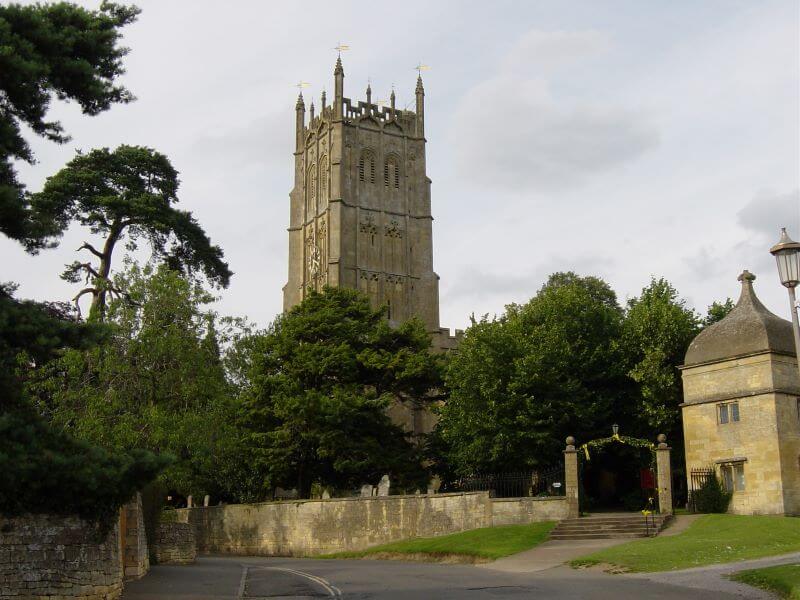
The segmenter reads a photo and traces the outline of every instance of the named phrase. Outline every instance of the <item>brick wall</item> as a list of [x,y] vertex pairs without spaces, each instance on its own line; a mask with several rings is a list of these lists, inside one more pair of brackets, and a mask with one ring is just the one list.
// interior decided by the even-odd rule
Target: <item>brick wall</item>
[[519,499],[512,501],[490,499],[488,492],[376,497],[278,502],[179,509],[177,519],[194,525],[199,552],[246,555],[301,556],[342,551],[356,551],[375,545],[412,537],[430,537],[499,524],[524,523],[565,518],[567,509],[565,499]]
[[120,597],[122,590],[123,571],[120,550],[119,528],[117,524],[104,536],[99,539],[96,528],[77,518],[47,515],[27,515],[13,518],[0,517],[0,598],[46,598],[50,600],[74,599],[93,600],[114,600]]

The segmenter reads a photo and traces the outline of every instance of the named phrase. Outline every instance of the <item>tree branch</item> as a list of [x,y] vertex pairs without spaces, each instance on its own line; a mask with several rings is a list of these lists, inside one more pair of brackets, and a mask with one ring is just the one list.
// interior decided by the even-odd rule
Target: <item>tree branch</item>
[[96,293],[96,289],[93,287],[88,287],[81,290],[72,300],[75,304],[78,314],[78,316],[81,316],[81,312],[79,303],[79,299],[84,295],[88,293]]
[[83,242],[83,244],[79,247],[78,247],[76,251],[84,250],[85,249],[89,251],[97,257],[101,259],[103,258],[103,254],[99,251],[95,249],[92,245],[87,242]]

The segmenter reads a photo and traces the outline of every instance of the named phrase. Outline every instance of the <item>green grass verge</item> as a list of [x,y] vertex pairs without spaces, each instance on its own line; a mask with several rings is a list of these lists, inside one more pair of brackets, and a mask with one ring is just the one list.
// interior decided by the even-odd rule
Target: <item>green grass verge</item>
[[784,598],[795,600],[800,600],[800,564],[792,564],[738,572],[732,575],[731,579],[773,592]]
[[390,557],[397,554],[399,559],[404,555],[424,555],[433,560],[450,557],[466,557],[492,560],[517,553],[531,548],[545,541],[555,525],[553,521],[532,524],[505,526],[478,529],[447,535],[429,538],[414,538],[377,546],[355,552],[342,552],[317,556],[316,558],[368,558],[373,555]]
[[685,532],[672,536],[643,539],[602,550],[571,561],[573,567],[590,566],[596,564],[609,564],[640,572],[665,571],[777,555],[800,550],[800,519],[794,517],[748,516],[715,514],[700,516]]

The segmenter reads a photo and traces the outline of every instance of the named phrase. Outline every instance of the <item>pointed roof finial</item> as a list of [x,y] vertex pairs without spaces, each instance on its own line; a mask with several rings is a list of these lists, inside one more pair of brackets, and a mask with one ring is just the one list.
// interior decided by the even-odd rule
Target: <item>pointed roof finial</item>
[[755,282],[756,276],[750,272],[746,269],[737,277],[738,281],[742,282],[743,285],[751,285],[754,280]]
[[395,94],[394,85],[392,85],[392,87],[390,95],[390,104],[392,112],[396,111],[395,110],[396,97]]
[[297,99],[296,106],[296,110],[300,110],[305,108],[302,92],[300,92]]
[[372,93],[371,86],[371,81],[368,77],[368,83],[366,91],[367,103],[367,104],[371,104],[371,97]]
[[416,92],[417,94],[424,93],[424,89],[422,80],[421,76],[421,72],[418,76],[416,87]]
[[334,75],[343,75],[344,73],[340,54],[337,58],[336,64],[335,66]]
[[322,110],[324,110],[326,106],[326,93],[325,89],[322,90],[321,99],[321,104]]

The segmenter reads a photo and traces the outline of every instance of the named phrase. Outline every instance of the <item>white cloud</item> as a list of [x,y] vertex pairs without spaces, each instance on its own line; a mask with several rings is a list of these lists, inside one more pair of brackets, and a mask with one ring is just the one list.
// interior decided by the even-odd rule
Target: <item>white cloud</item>
[[503,59],[498,73],[473,87],[462,98],[452,118],[452,144],[456,149],[456,168],[464,180],[490,186],[498,186],[520,192],[568,188],[580,183],[593,174],[607,170],[637,157],[658,144],[658,133],[643,111],[614,104],[609,105],[587,98],[578,99],[555,92],[552,78],[561,70],[603,54],[612,44],[607,36],[597,32],[548,32],[533,30],[523,35]]

